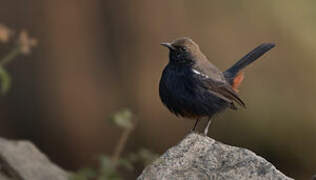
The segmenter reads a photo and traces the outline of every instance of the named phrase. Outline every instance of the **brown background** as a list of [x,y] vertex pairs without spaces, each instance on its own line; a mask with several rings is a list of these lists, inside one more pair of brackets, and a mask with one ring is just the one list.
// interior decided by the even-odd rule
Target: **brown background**
[[[158,95],[158,84],[162,69],[167,64],[167,50],[158,45],[163,41],[169,41],[182,36],[188,36],[194,39],[212,62],[223,70],[261,42],[275,42],[278,46],[246,70],[246,78],[240,90],[241,97],[247,102],[249,108],[237,112],[229,111],[219,116],[210,129],[210,136],[222,142],[248,148],[267,159],[288,175],[295,178],[310,178],[316,171],[316,131],[315,91],[316,87],[316,3],[312,1],[253,1],[249,0],[235,1],[198,1],[178,0],[152,1],[144,0],[132,1],[60,0],[52,1],[30,0],[26,1],[14,0],[7,1],[2,0],[0,8],[0,22],[16,30],[27,29],[30,34],[38,39],[39,44],[30,56],[20,57],[7,67],[13,78],[12,89],[8,95],[0,97],[0,135],[9,138],[31,140],[55,162],[67,169],[73,170],[95,164],[97,155],[112,153],[116,141],[120,134],[120,130],[106,123],[107,117],[121,108],[128,107],[136,114],[139,121],[137,129],[132,133],[125,153],[144,147],[160,153],[176,143],[189,131],[194,122],[177,118],[166,110],[160,101]],[[7,48],[0,48],[0,56],[7,54]],[[141,173],[139,168],[134,174]]]

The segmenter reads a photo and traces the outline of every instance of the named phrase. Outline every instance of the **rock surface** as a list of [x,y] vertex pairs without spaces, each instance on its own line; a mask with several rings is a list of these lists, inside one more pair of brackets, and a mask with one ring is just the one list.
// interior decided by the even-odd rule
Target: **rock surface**
[[15,179],[22,180],[67,180],[69,176],[67,175],[69,174],[54,164],[43,154],[31,143],[27,141],[11,141],[0,138],[0,180],[17,180]]
[[261,157],[246,149],[227,145],[216,141],[208,137],[195,133],[191,133],[186,137],[177,145],[171,148],[158,159],[150,165],[146,167],[142,173],[138,178],[138,180],[159,180],[180,179],[197,180],[214,179],[219,180],[236,179],[240,180],[257,179],[261,180],[272,179],[282,180],[285,179],[291,179],[279,171],[270,163]]

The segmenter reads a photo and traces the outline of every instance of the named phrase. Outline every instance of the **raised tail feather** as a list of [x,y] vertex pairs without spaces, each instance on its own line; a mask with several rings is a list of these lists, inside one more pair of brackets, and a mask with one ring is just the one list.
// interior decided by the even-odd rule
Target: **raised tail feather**
[[224,77],[231,83],[232,83],[234,79],[242,69],[256,60],[265,53],[274,47],[276,45],[273,43],[263,43],[254,49],[246,55],[243,57],[236,63],[224,72]]

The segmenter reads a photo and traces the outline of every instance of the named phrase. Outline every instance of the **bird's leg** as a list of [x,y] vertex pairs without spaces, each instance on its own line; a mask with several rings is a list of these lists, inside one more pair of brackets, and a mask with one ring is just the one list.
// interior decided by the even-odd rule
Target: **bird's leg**
[[209,127],[210,126],[212,121],[211,122],[211,118],[208,118],[208,122],[206,128],[204,130],[204,135],[207,136]]
[[190,131],[195,131],[197,125],[199,121],[199,118],[197,118],[194,126],[192,130]]

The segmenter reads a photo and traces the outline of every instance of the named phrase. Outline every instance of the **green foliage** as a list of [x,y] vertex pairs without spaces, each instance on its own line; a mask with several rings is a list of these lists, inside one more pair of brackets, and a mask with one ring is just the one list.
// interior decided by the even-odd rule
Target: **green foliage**
[[132,129],[133,127],[132,117],[132,113],[131,111],[127,109],[124,109],[122,110],[117,113],[116,113],[111,117],[110,118],[110,122],[114,123],[116,125],[121,128],[126,129]]
[[129,153],[125,158],[121,156],[121,152],[125,146],[129,133],[136,127],[136,122],[131,111],[127,109],[123,109],[110,117],[110,122],[121,128],[122,128],[123,132],[121,137],[118,141],[118,143],[112,156],[102,155],[99,158],[99,165],[97,169],[89,168],[85,168],[81,169],[77,172],[71,175],[70,180],[87,180],[91,179],[102,180],[121,180],[123,179],[121,175],[119,170],[133,171],[135,169],[134,165],[137,163],[140,163],[146,166],[158,157],[158,154],[154,153],[147,149],[141,148],[138,152],[134,153]]
[[70,178],[70,180],[86,180],[95,178],[97,176],[97,172],[96,174],[95,170],[88,168],[82,168],[82,169],[77,172],[78,173],[73,173]]
[[134,163],[139,162],[143,164],[145,165],[143,166],[146,166],[152,162],[159,157],[159,155],[150,151],[150,150],[143,148],[141,149],[136,153],[130,153],[128,157],[129,162],[133,162]]
[[37,45],[37,40],[33,38],[29,37],[28,33],[27,32],[23,30],[19,33],[17,37],[12,37],[13,33],[14,34],[12,30],[5,26],[1,24],[0,25],[0,43],[1,43],[5,44],[10,42],[12,38],[16,40],[14,42],[15,46],[8,53],[8,54],[1,59],[0,60],[0,91],[2,95],[6,94],[10,88],[11,84],[11,78],[8,72],[6,71],[5,66],[6,65],[11,62],[19,55],[25,55],[30,54],[32,48]]
[[100,158],[100,172],[98,180],[99,179],[104,179],[115,180],[119,180],[121,179],[119,174],[118,173],[116,169],[116,165],[115,165],[110,157],[103,155]]
[[9,74],[4,68],[0,66],[0,76],[1,92],[2,94],[6,94],[10,88],[11,82],[11,78]]
[[153,153],[150,151],[146,149],[141,149],[136,153],[130,153],[127,158],[120,158],[115,164],[112,159],[108,156],[103,155],[99,157],[99,169],[87,168],[83,168],[81,169],[77,172],[72,174],[70,178],[70,180],[87,180],[91,179],[102,180],[121,180],[123,179],[120,174],[118,168],[123,169],[129,171],[133,171],[135,167],[134,166],[135,163],[141,163],[145,166],[152,162],[154,160],[158,157],[158,154]]

